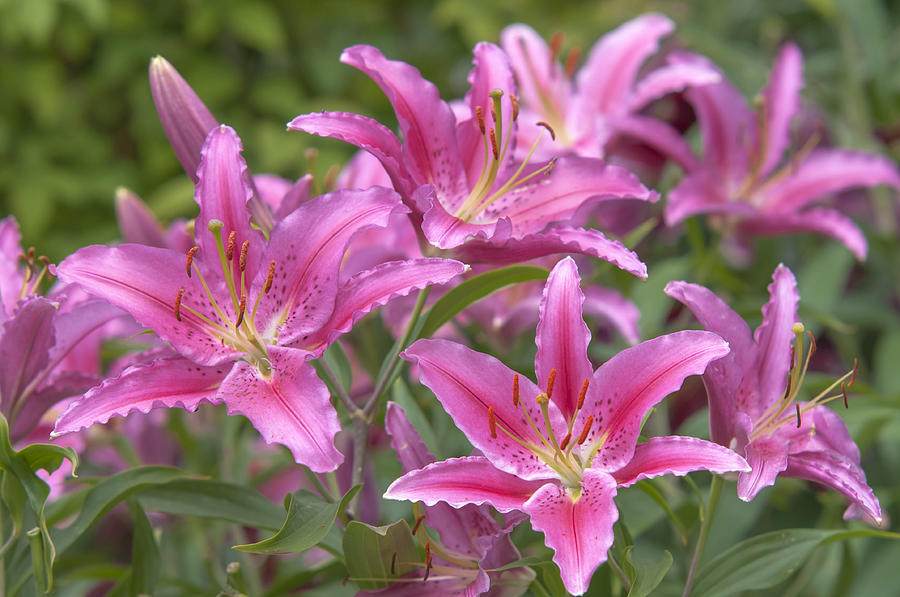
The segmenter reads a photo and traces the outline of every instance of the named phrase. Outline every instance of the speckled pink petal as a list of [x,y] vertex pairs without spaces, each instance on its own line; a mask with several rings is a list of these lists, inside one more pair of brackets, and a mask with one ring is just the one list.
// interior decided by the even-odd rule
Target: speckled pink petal
[[335,470],[345,458],[334,446],[334,437],[340,429],[340,423],[330,400],[330,392],[307,361],[308,354],[300,350],[270,346],[267,353],[271,362],[271,373],[267,379],[248,362],[238,361],[221,386],[216,398],[227,405],[228,413],[245,415],[267,443],[277,443],[288,447],[297,463],[305,465],[315,472],[326,472]]
[[382,263],[374,268],[355,275],[340,287],[337,293],[334,310],[329,320],[319,330],[307,337],[301,337],[296,344],[301,347],[319,354],[325,350],[338,336],[349,331],[354,323],[373,310],[382,306],[394,299],[434,284],[443,284],[468,270],[468,266],[457,261],[437,258],[423,259]]
[[575,422],[574,429],[581,430],[585,425],[589,416],[593,416],[593,423],[586,439],[585,450],[599,449],[591,465],[601,470],[612,471],[620,469],[631,460],[643,418],[651,408],[669,394],[679,389],[687,376],[703,374],[709,362],[728,354],[728,345],[718,335],[703,331],[682,331],[649,340],[620,352],[597,369],[589,386],[586,401]]
[[755,411],[747,411],[754,420],[783,395],[787,382],[787,374],[790,368],[791,346],[795,336],[792,327],[797,320],[797,308],[799,301],[796,279],[791,271],[780,263],[773,274],[773,281],[768,287],[770,299],[762,308],[763,319],[761,324],[754,333],[754,339],[757,344],[758,357],[756,367],[758,378],[758,395],[755,402]]
[[72,403],[56,422],[53,435],[77,431],[96,423],[105,423],[114,416],[126,416],[134,411],[146,413],[155,408],[169,408],[178,407],[193,411],[204,403],[217,404],[216,391],[231,368],[230,364],[210,367],[198,365],[184,358],[166,358],[148,364],[129,367],[120,376],[108,379],[90,390],[80,399]]
[[802,55],[798,47],[791,43],[787,43],[781,49],[773,67],[768,85],[762,90],[762,105],[764,124],[764,136],[760,137],[762,165],[760,175],[765,176],[777,165],[790,142],[790,122],[800,109],[800,90],[803,85],[803,68]]
[[619,486],[629,486],[641,480],[669,474],[679,476],[698,470],[706,470],[719,474],[730,472],[748,472],[750,468],[742,457],[733,451],[714,443],[691,437],[676,436],[650,438],[648,442],[637,445],[632,459],[622,468],[612,473]]
[[586,353],[591,336],[582,314],[584,296],[580,287],[581,280],[574,260],[567,256],[553,268],[545,284],[539,309],[540,317],[536,332],[537,353],[535,359],[535,368],[538,385],[546,390],[551,371],[556,370],[554,386],[551,398],[558,407],[565,418],[569,419],[574,414],[580,391],[585,381],[591,380],[593,369]]
[[[261,267],[251,287],[251,298],[263,293],[256,319],[257,328],[267,337],[274,335],[274,329],[280,327],[279,344],[288,345],[318,330],[328,321],[334,309],[341,263],[349,241],[360,231],[376,226],[384,227],[395,209],[404,209],[396,192],[382,187],[375,187],[365,190],[340,190],[323,195],[303,204],[282,220],[273,231]],[[268,294],[263,291],[267,281],[269,265],[273,260],[275,264],[273,283]]]
[[437,86],[423,78],[417,69],[403,62],[386,59],[378,49],[371,46],[358,45],[345,49],[340,60],[362,71],[376,82],[391,102],[398,120],[402,134],[405,166],[415,172],[414,181],[419,184],[433,182],[442,196],[455,197],[467,195],[466,178],[456,141],[456,119],[448,104],[441,100]]
[[[558,474],[549,467],[530,449],[523,447],[504,433],[503,428],[528,445],[543,447],[541,442],[522,410],[523,405],[543,435],[545,433],[542,414],[534,399],[542,391],[524,375],[519,375],[520,402],[518,407],[513,404],[513,381],[515,373],[492,356],[476,352],[460,344],[444,340],[418,340],[400,356],[418,364],[422,383],[431,389],[463,433],[497,468],[525,479],[541,479],[556,478]],[[551,422],[558,437],[565,435],[565,421],[552,401],[549,410]],[[492,437],[488,408],[493,408],[497,429]]]
[[613,500],[616,495],[616,481],[608,474],[587,468],[582,479],[579,496],[574,501],[571,493],[558,484],[548,483],[536,491],[524,506],[524,510],[529,515],[533,529],[544,532],[546,545],[555,551],[553,561],[559,566],[562,579],[567,591],[574,595],[583,595],[587,590],[594,572],[599,565],[606,561],[607,553],[613,542],[613,525],[618,519],[618,511]]
[[498,469],[486,458],[474,456],[446,460],[428,465],[424,468],[406,474],[392,483],[384,494],[385,499],[420,501],[430,506],[443,502],[457,508],[470,504],[489,504],[501,512],[521,509],[529,498],[543,483],[539,481],[529,481]]
[[452,251],[451,256],[467,263],[516,263],[548,255],[568,253],[590,255],[607,261],[620,268],[641,278],[646,278],[647,274],[646,266],[635,253],[618,241],[608,239],[600,231],[593,229],[584,229],[567,226],[556,226],[543,233],[527,235],[521,238],[512,238],[504,242],[495,244],[484,241],[470,241]]
[[[166,249],[133,244],[124,244],[113,248],[96,245],[83,248],[67,258],[57,268],[59,277],[63,282],[77,283],[86,291],[104,299],[128,312],[141,324],[150,328],[185,356],[198,363],[211,365],[239,357],[242,353],[222,344],[213,328],[185,308],[193,308],[215,322],[219,321],[196,274],[188,279],[185,269],[185,256]],[[182,297],[181,322],[176,319],[174,306],[180,288],[186,289]],[[221,295],[217,299],[230,316],[231,302]]]

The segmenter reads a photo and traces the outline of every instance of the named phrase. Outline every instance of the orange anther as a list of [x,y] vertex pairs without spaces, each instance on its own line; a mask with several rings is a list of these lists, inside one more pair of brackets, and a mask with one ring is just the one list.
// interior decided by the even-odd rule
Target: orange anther
[[187,254],[186,265],[186,272],[188,277],[191,278],[191,268],[194,256],[199,251],[200,247],[195,245],[189,250]]
[[590,381],[589,379],[585,379],[579,393],[576,409],[579,410],[583,407],[586,395],[587,390],[589,386]]
[[228,261],[232,261],[236,239],[236,231],[232,230],[229,234],[227,241],[226,250],[226,258]]
[[497,142],[496,136],[495,129],[491,128],[489,132],[489,138],[491,146],[492,153],[495,160],[499,160],[499,148]]
[[482,135],[484,135],[486,131],[485,127],[485,123],[484,119],[483,110],[481,106],[475,106],[475,110],[476,120],[479,128]]
[[249,240],[245,240],[242,244],[241,249],[239,260],[239,267],[242,272],[246,269],[246,265],[249,246],[250,242]]
[[517,96],[513,94],[510,94],[510,99],[512,106],[512,121],[516,120],[518,116],[520,107],[519,106],[519,102]]
[[264,293],[268,293],[272,286],[274,280],[275,266],[275,260],[271,260],[269,266],[268,273],[265,284],[263,290]]
[[571,440],[571,432],[568,432],[559,445],[560,450],[565,450]]
[[543,127],[550,133],[551,137],[551,139],[555,141],[556,137],[555,131],[554,130],[550,124],[544,121],[539,121],[535,123],[537,124],[536,125]]
[[557,374],[557,368],[552,368],[549,374],[547,383],[546,392],[548,398],[552,397],[552,394],[554,387]]
[[180,288],[177,293],[175,301],[174,309],[174,313],[177,321],[182,321],[180,309],[181,309],[181,304],[183,295],[185,291],[185,288]]
[[246,308],[247,299],[246,295],[242,294],[240,300],[237,319],[235,324],[235,328],[240,327],[244,319],[245,312]]
[[566,61],[565,68],[565,72],[566,76],[571,77],[573,74],[579,58],[580,56],[580,51],[576,48],[571,50]]
[[492,406],[488,406],[488,415],[491,438],[497,438],[496,428],[496,424],[494,410]]
[[564,33],[558,31],[553,34],[549,44],[551,53],[551,60],[554,60],[559,54],[560,49],[564,40]]
[[519,393],[519,375],[515,373],[513,380],[513,402],[514,406],[518,406],[520,394]]
[[588,435],[594,419],[593,415],[589,415],[581,432],[576,443],[580,445],[586,441]]

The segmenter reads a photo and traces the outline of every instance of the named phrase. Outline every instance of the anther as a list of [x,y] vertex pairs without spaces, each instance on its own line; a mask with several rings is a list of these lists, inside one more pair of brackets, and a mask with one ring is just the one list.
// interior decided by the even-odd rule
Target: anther
[[554,387],[557,374],[557,368],[552,368],[549,374],[547,385],[546,392],[548,399],[553,396],[552,394]]
[[33,262],[35,258],[36,251],[35,247],[31,246],[27,251],[27,255],[29,262]]
[[45,267],[49,267],[51,263],[50,259],[47,257],[42,255],[37,258],[37,260],[41,262]]
[[195,245],[189,250],[187,254],[186,265],[186,273],[189,278],[191,277],[191,268],[194,256],[200,249],[200,247]]
[[492,122],[496,125],[499,125],[499,119],[495,104],[493,101],[490,105],[490,110]]
[[846,389],[848,384],[846,382],[842,382],[841,385],[841,390],[842,392],[845,409],[849,409],[848,395]]
[[790,346],[790,358],[789,362],[791,363],[791,368],[793,368],[795,363],[796,351],[796,347],[793,343]]
[[496,428],[496,424],[494,410],[492,406],[488,406],[488,418],[491,438],[497,438]]
[[422,524],[426,517],[427,516],[423,514],[417,518],[411,533],[414,536]]
[[558,30],[556,33],[554,33],[550,41],[551,61],[556,59],[559,54],[560,49],[564,40],[564,34]]
[[790,373],[790,371],[787,375],[787,386],[785,392],[785,397],[789,397],[791,395],[792,387],[792,377]]
[[519,393],[519,375],[515,373],[513,380],[513,401],[514,407],[518,406],[520,394]]
[[232,230],[229,234],[227,241],[226,250],[226,259],[230,262],[233,258],[234,248],[236,240],[236,231]]
[[513,122],[517,119],[519,112],[519,102],[517,96],[513,94],[510,94],[510,99],[512,106],[512,112],[511,116]]
[[484,118],[482,106],[475,106],[475,110],[476,120],[479,128],[482,135],[485,135],[486,131]]
[[499,159],[499,150],[496,137],[495,129],[491,128],[489,132],[489,137],[493,156],[495,161]]
[[579,393],[576,409],[579,410],[583,407],[586,395],[590,380],[589,379],[585,379]]
[[392,556],[390,572],[391,575],[394,576],[396,575],[396,568],[397,552],[394,552]]
[[560,449],[561,450],[565,450],[571,440],[571,432],[568,432],[559,445]]
[[263,290],[263,292],[267,294],[270,290],[272,286],[274,278],[275,268],[275,260],[270,261],[267,277]]
[[431,570],[432,564],[431,545],[429,541],[425,547],[425,553],[426,567],[424,576],[422,581],[427,581]]
[[578,438],[576,443],[580,445],[584,443],[586,440],[594,419],[593,415],[589,415],[586,421],[583,429],[581,433]]
[[796,412],[797,424],[797,428],[800,428],[802,423],[801,418],[801,413],[799,404],[795,403]]
[[566,61],[565,68],[565,73],[567,77],[571,77],[574,73],[577,62],[580,55],[580,51],[576,48],[571,50]]
[[180,312],[182,299],[185,290],[184,288],[180,288],[177,293],[174,306],[174,314],[178,322],[182,321],[181,314]]
[[240,300],[237,319],[235,324],[235,328],[239,328],[243,322],[245,313],[246,307],[247,298],[245,294],[242,294]]
[[850,379],[847,383],[848,387],[852,386],[855,380],[857,374],[858,368],[858,358],[854,358],[854,366]]
[[239,259],[239,267],[241,272],[245,271],[247,262],[247,258],[250,241],[246,239],[242,244]]
[[551,139],[555,141],[556,137],[555,131],[554,130],[550,124],[544,121],[538,121],[535,125],[541,126],[548,130],[551,136]]
[[817,349],[817,345],[814,337],[811,331],[805,330],[808,335],[811,343],[809,351],[809,358],[811,358],[815,353]]

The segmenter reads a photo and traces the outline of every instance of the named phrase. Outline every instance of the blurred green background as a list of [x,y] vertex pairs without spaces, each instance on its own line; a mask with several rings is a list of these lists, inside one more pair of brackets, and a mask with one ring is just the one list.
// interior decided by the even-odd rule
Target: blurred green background
[[368,78],[337,62],[342,48],[359,42],[377,45],[390,57],[411,62],[439,86],[446,99],[464,94],[471,47],[479,40],[496,41],[502,26],[517,21],[529,23],[545,36],[565,32],[564,52],[576,47],[585,52],[601,34],[646,10],[662,11],[678,22],[677,42],[713,57],[744,92],[753,93],[762,84],[778,45],[785,39],[795,39],[806,53],[807,97],[825,109],[840,144],[875,150],[885,142],[900,156],[900,69],[894,68],[900,55],[900,7],[877,0],[775,0],[756,2],[616,0],[567,2],[561,6],[538,0],[507,3],[462,0],[358,2],[297,2],[286,0],[170,0],[160,1],[86,0],[0,0],[0,210],[18,216],[27,243],[57,261],[82,244],[116,239],[112,196],[117,185],[126,185],[148,201],[162,219],[191,213],[190,188],[156,119],[146,75],[149,58],[160,53],[177,67],[220,120],[234,126],[243,138],[250,169],[296,178],[308,169],[303,150],[312,143],[324,148],[317,167],[322,171],[351,153],[348,147],[285,131],[284,124],[296,114],[326,108],[358,111],[392,123],[388,103]]

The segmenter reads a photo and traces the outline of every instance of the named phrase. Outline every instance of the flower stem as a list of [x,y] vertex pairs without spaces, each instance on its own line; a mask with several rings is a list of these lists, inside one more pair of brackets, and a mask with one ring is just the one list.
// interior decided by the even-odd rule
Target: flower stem
[[683,592],[681,597],[688,597],[690,596],[699,562],[708,536],[721,493],[723,482],[721,477],[714,474],[710,487],[710,491],[706,506],[700,513],[701,519],[701,526],[699,535]]

